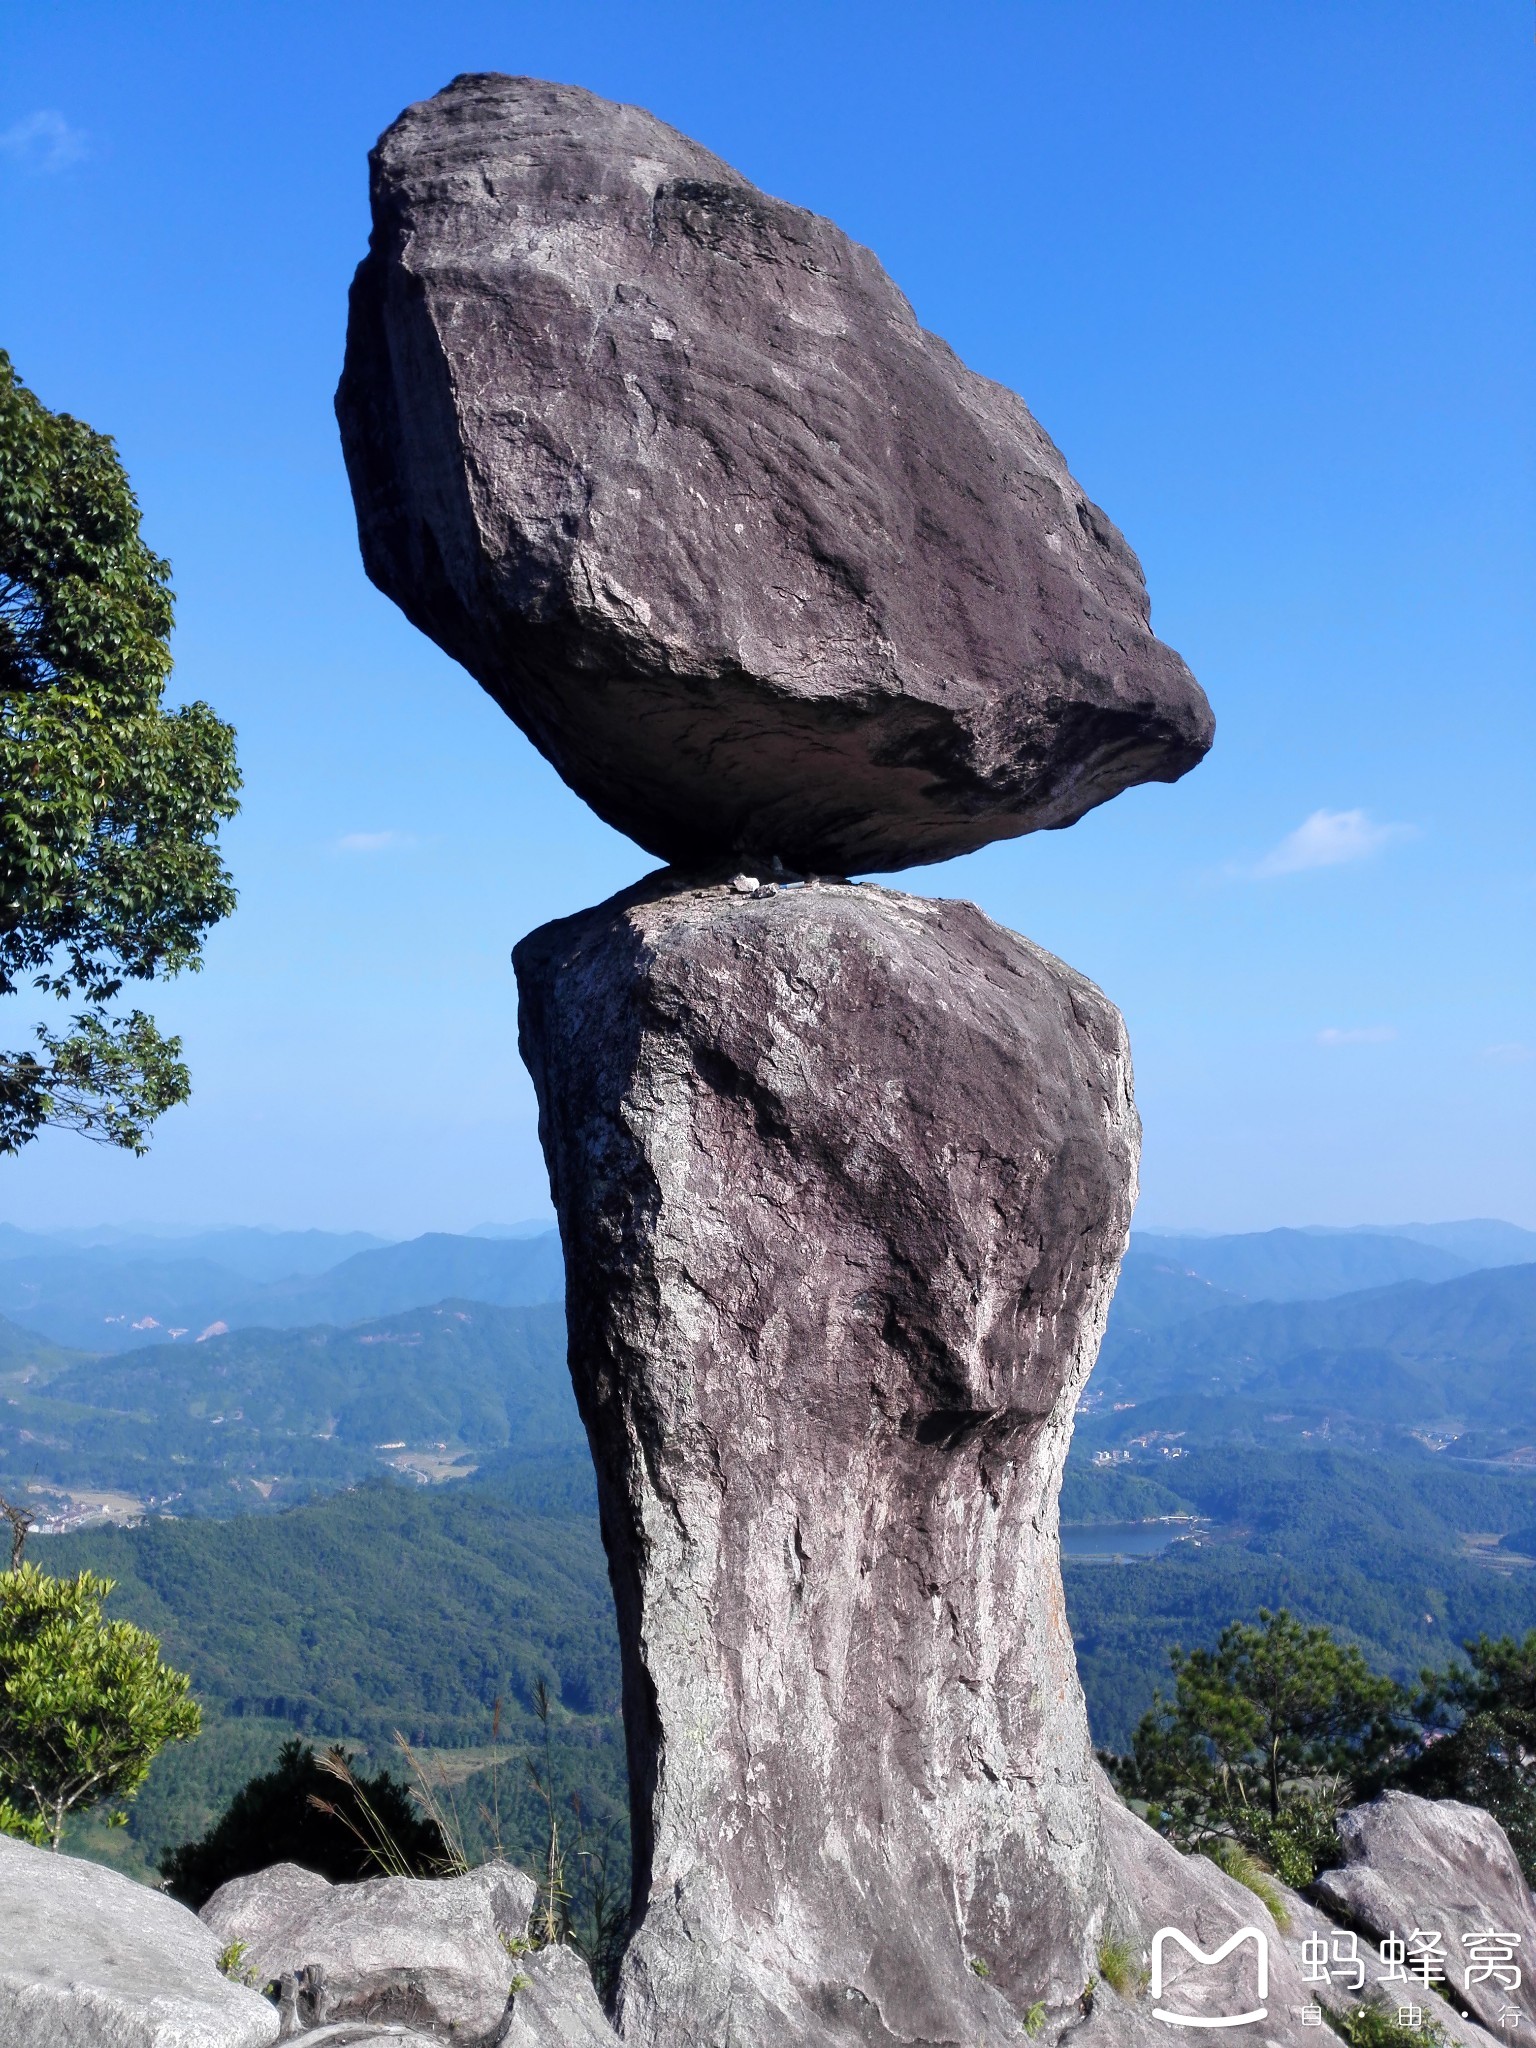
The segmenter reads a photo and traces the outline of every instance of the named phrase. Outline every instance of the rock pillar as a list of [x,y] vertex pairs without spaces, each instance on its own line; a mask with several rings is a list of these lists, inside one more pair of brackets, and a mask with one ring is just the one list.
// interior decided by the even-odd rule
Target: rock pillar
[[1125,1033],[1116,1009],[1087,980],[965,903],[924,900],[869,886],[696,887],[668,872],[601,907],[537,930],[516,949],[523,1052],[534,1078],[567,1264],[571,1371],[594,1454],[620,1626],[634,1822],[636,1924],[618,1995],[620,2033],[647,2048],[806,2048],[825,2043],[982,2043],[1016,2039],[1030,2005],[1069,2008],[1091,1971],[1107,1892],[1090,1746],[1059,1574],[1056,1501],[1075,1402],[1099,1344],[1133,1201],[1138,1135]]

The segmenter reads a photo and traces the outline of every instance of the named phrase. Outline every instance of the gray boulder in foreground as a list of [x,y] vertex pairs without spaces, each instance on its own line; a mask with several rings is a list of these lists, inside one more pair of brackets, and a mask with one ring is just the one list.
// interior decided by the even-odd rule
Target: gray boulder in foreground
[[745,894],[659,876],[603,906],[536,931],[516,948],[522,1031],[566,1251],[571,1373],[594,1453],[621,1640],[639,1921],[619,1977],[618,2032],[644,2048],[809,2048],[830,2042],[1008,2042],[1035,2001],[1072,2011],[1095,1956],[1106,1888],[1096,1785],[1059,1568],[1056,1497],[1076,1399],[1096,1354],[1128,1226],[1139,1136],[1120,1016],[1092,984],[969,905],[844,884]]
[[406,110],[372,153],[373,237],[355,282],[337,407],[367,573],[419,627],[465,665],[598,814],[663,859],[696,870],[740,859],[829,874],[901,868],[1077,818],[1131,784],[1179,778],[1204,755],[1214,731],[1208,704],[1180,658],[1152,635],[1140,563],[1015,393],[968,370],[916,317],[876,259],[827,220],[764,194],[717,157],[641,110],[533,79],[475,75]]
[[492,2040],[505,2020],[509,1991],[519,1965],[507,1943],[524,1934],[535,1895],[531,1878],[505,1864],[490,1864],[442,1881],[387,1877],[336,1886],[296,1865],[286,1864],[228,1882],[207,1901],[200,1916],[222,1943],[240,1941],[248,1946],[244,1961],[258,1983],[296,1980],[298,2020],[309,2026],[342,2021],[387,2021],[469,2044]]
[[[1176,1927],[1209,1956],[1244,1928],[1256,1928],[1265,1938],[1268,1981],[1263,2020],[1234,2030],[1227,2038],[1289,2048],[1313,2048],[1337,2038],[1321,2020],[1319,2007],[1339,2013],[1358,2003],[1373,2002],[1395,2012],[1403,1987],[1378,1983],[1382,1968],[1374,1946],[1362,1933],[1271,1880],[1282,1918],[1274,1919],[1262,1900],[1203,1855],[1184,1855],[1127,1809],[1105,1782],[1103,1818],[1110,1882],[1109,1933],[1131,1944],[1144,1978],[1151,1965],[1151,1946],[1160,1928]],[[1206,2020],[1255,2010],[1257,2001],[1256,1946],[1248,1940],[1218,1964],[1203,1964],[1175,1943],[1164,1943],[1163,2010]],[[1155,2004],[1147,1981],[1120,1997],[1101,1985],[1087,2029],[1072,2036],[1076,2048],[1161,2048],[1185,2031],[1153,2017]],[[1487,2035],[1456,2008],[1418,1986],[1411,1998],[1458,2048],[1489,2048]]]
[[5,2048],[266,2048],[278,2038],[279,2018],[273,2006],[253,1990],[227,1981],[216,1965],[224,1941],[181,1904],[117,1872],[67,1855],[51,1854],[0,1834],[0,2043]]
[[[1536,1912],[1517,1859],[1502,1828],[1487,1811],[1450,1800],[1430,1800],[1394,1790],[1341,1815],[1339,1832],[1346,1863],[1320,1876],[1314,1889],[1334,1913],[1368,1932],[1375,1943],[1395,1935],[1409,1948],[1414,1934],[1432,1934],[1445,1958],[1446,1994],[1455,2007],[1501,2035],[1510,2032],[1509,2012],[1520,2015],[1512,2036],[1517,2039],[1536,2022],[1532,1975],[1536,1970]],[[1490,1948],[1487,1936],[1513,1936],[1502,1959]],[[1513,1968],[1519,1985],[1508,1982]]]
[[586,1964],[570,1947],[549,1946],[518,1960],[519,1973],[526,1981],[514,1996],[510,2025],[499,2048],[618,2048],[618,2039],[604,2015]]

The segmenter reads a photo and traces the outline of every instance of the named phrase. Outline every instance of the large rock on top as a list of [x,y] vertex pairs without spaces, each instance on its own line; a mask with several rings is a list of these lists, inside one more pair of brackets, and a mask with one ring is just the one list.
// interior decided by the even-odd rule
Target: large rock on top
[[468,75],[402,115],[373,152],[371,250],[355,278],[338,411],[367,572],[422,630],[465,665],[599,815],[667,861],[697,868],[744,857],[824,874],[893,869],[959,854],[998,837],[1067,825],[1134,782],[1177,779],[1203,756],[1214,730],[1207,701],[1180,658],[1153,636],[1139,562],[1015,393],[973,373],[919,323],[876,259],[826,220],[763,194],[722,161],[641,110],[531,79]]
[[532,934],[516,948],[522,1031],[565,1248],[571,1372],[594,1454],[623,1655],[637,1924],[620,1976],[619,2034],[645,2048],[777,2048],[1016,2040],[1035,2002],[1068,2021],[1093,1971],[1108,1893],[1098,1792],[1058,1565],[1057,1494],[1077,1396],[1094,1360],[1129,1224],[1138,1135],[1122,1021],[1097,988],[971,907],[845,884],[740,894],[663,878]]

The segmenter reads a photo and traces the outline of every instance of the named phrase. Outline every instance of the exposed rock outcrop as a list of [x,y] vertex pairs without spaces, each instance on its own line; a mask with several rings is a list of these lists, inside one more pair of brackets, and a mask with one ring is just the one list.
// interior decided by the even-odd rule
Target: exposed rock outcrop
[[1097,1785],[1060,1583],[1055,1502],[1076,1396],[1095,1356],[1129,1222],[1138,1132],[1119,1014],[1089,982],[971,907],[851,885],[738,893],[660,878],[595,910],[536,931],[516,949],[524,1053],[535,1081],[567,1263],[571,1370],[594,1452],[622,1641],[639,1921],[620,1978],[619,2029],[627,2042],[743,2048],[1013,2039],[1033,2003],[1072,2015],[1097,1950],[1106,1894]]
[[0,2042],[7,2048],[268,2048],[279,2036],[279,2014],[256,1990],[230,1982],[218,1970],[222,1940],[185,1907],[123,1875],[76,1858],[51,1854],[0,1834]]
[[441,1881],[387,1877],[338,1886],[293,1864],[281,1864],[223,1885],[203,1906],[201,1918],[223,1943],[243,1942],[242,1967],[261,1985],[292,1980],[293,2023],[309,2029],[340,2021],[388,2021],[465,2044],[486,2043],[500,2035],[517,1966],[507,1944],[525,1933],[535,1894],[531,1878],[505,1864],[493,1863]]
[[[1319,1877],[1316,1892],[1338,1918],[1367,1934],[1375,1945],[1386,1939],[1403,1943],[1403,1988],[1406,1996],[1439,1958],[1446,1994],[1458,2011],[1468,2012],[1494,2032],[1524,2031],[1535,2021],[1536,1913],[1518,1861],[1503,1830],[1486,1811],[1451,1800],[1429,1800],[1401,1792],[1389,1792],[1342,1815],[1339,1831],[1346,1864]],[[1430,1959],[1415,1973],[1414,1954]]]
[[[1176,1927],[1209,1956],[1245,1928],[1257,1928],[1265,1938],[1267,1985],[1260,1997],[1254,1944],[1246,1941],[1216,1965],[1204,1964],[1174,1942],[1164,1944],[1163,2010],[1210,2019],[1264,2008],[1264,2019],[1238,2031],[1234,2038],[1294,2048],[1335,2038],[1321,2029],[1324,2009],[1336,2015],[1359,2003],[1375,2003],[1394,2013],[1400,2003],[1415,2002],[1458,2048],[1490,2048],[1486,2033],[1436,1994],[1391,1981],[1374,1943],[1352,1922],[1342,1921],[1273,1881],[1268,1884],[1281,1910],[1277,1919],[1260,1899],[1204,1856],[1184,1856],[1125,1807],[1105,1784],[1103,1818],[1110,1884],[1107,1926],[1110,1936],[1130,1942],[1143,1975],[1150,1965],[1152,1943],[1160,1928]],[[1096,1994],[1089,2028],[1074,2037],[1074,2048],[1167,2048],[1170,2025],[1154,2020],[1155,2003],[1145,1980],[1120,1998],[1103,1988]]]
[[834,874],[904,867],[1032,829],[1064,826],[1134,782],[1177,779],[1210,745],[1211,711],[1180,658],[1154,638],[1138,560],[1015,394],[971,372],[918,322],[875,258],[826,220],[763,194],[719,159],[641,110],[531,79],[471,75],[404,113],[374,151],[372,250],[356,276],[338,410],[368,574],[418,625],[471,671],[597,813],[665,860],[698,866],[741,855]]
[[617,2038],[604,2015],[586,1965],[568,1946],[549,1946],[519,1960],[519,1976],[523,1980],[514,1997],[510,2024],[498,2048],[617,2048]]

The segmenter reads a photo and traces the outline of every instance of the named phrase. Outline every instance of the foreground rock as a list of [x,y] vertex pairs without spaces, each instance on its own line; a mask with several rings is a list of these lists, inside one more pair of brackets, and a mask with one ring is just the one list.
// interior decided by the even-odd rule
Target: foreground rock
[[604,2015],[585,1962],[568,1947],[551,1946],[519,1960],[521,1984],[514,1997],[510,2024],[499,2048],[617,2048],[617,2038]]
[[[1402,1942],[1405,1989],[1422,1980],[1438,1956],[1447,1997],[1493,2032],[1522,2034],[1536,2019],[1536,2000],[1530,1979],[1536,1964],[1536,1914],[1519,1863],[1502,1829],[1489,1813],[1458,1802],[1390,1792],[1341,1816],[1339,1831],[1346,1865],[1319,1877],[1315,1891],[1336,1915],[1369,1935],[1372,1943]],[[1428,1959],[1415,1970],[1414,1954]]]
[[293,1982],[285,1991],[296,2024],[308,2028],[343,2021],[387,2021],[469,2044],[492,2041],[505,2023],[513,1978],[519,1967],[507,1945],[524,1934],[535,1895],[531,1879],[504,1864],[491,1864],[443,1881],[387,1877],[338,1886],[293,1864],[281,1864],[225,1884],[204,1905],[201,1918],[222,1943],[244,1943],[242,1965],[259,1985]]
[[529,79],[471,75],[402,115],[373,153],[373,241],[355,282],[338,410],[367,572],[418,626],[467,667],[599,814],[663,859],[694,867],[740,857],[828,873],[903,868],[1033,829],[1064,826],[1133,783],[1177,779],[1204,755],[1214,729],[1206,700],[1177,655],[1154,638],[1138,560],[1015,394],[969,371],[923,328],[875,258],[827,221],[761,193],[719,159],[638,109]]
[[1073,2014],[1101,1932],[1105,1883],[1096,1784],[1058,1567],[1056,1499],[1075,1399],[1094,1359],[1128,1226],[1138,1137],[1120,1017],[1092,985],[973,908],[867,888],[671,889],[664,878],[533,935],[517,948],[524,1053],[534,1078],[567,1261],[571,1372],[593,1447],[624,1657],[639,1924],[621,1974],[619,2030],[627,2042],[809,2048],[819,2042],[1008,2041],[1036,2000]]
[[224,1942],[184,1906],[120,1874],[72,1857],[50,1854],[0,1834],[0,2042],[7,2048],[266,2048],[279,2037],[279,2015],[256,1991],[227,1981],[216,1965]]
[[[1121,1804],[1105,1784],[1103,1817],[1109,1874],[1108,1932],[1133,1950],[1137,1977],[1122,1998],[1103,1987],[1096,1992],[1089,2028],[1074,2038],[1075,2048],[1167,2048],[1171,2024],[1153,2018],[1157,2006],[1211,2028],[1215,2019],[1262,2010],[1265,2017],[1237,2030],[1234,2038],[1298,2048],[1334,2039],[1322,2017],[1324,2008],[1336,2015],[1358,2003],[1376,2003],[1391,2012],[1408,2000],[1400,1984],[1382,1982],[1384,1968],[1373,1946],[1358,1930],[1276,1883],[1268,1885],[1280,1914],[1204,1856],[1184,1856]],[[1218,1964],[1203,1963],[1174,1941],[1164,1943],[1162,1997],[1154,2002],[1147,1978],[1159,1929],[1175,1927],[1209,1957],[1245,1929],[1256,1929],[1264,1938],[1267,1984],[1260,1992],[1256,1943],[1245,1940]],[[1410,1997],[1458,2048],[1488,2048],[1487,2034],[1442,1999],[1418,1985]]]

